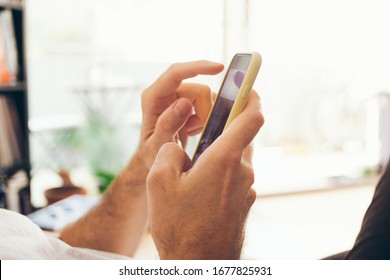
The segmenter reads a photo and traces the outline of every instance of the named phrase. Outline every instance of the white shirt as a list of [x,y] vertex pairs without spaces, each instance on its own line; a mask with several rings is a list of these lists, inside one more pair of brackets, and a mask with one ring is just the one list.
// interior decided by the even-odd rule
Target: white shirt
[[47,237],[41,229],[26,217],[15,212],[3,209],[0,209],[0,259],[37,259],[42,260],[47,259],[56,260],[60,259],[65,260],[80,259],[130,259],[125,256],[89,249],[71,247],[66,243],[56,238]]

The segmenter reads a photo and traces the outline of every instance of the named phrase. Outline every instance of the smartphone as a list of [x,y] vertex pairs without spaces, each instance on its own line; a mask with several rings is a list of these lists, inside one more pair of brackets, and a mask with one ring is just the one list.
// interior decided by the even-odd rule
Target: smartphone
[[260,54],[254,52],[252,53],[239,53],[234,56],[227,71],[214,104],[208,118],[192,160],[193,165],[199,157],[223,132],[244,108],[261,65],[262,59]]

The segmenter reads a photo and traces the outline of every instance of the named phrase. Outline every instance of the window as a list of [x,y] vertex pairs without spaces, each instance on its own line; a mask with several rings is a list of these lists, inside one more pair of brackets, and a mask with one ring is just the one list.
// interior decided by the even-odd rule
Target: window
[[260,91],[266,119],[266,123],[257,142],[263,147],[270,147],[257,154],[258,168],[264,170],[258,172],[260,182],[270,186],[268,191],[290,191],[327,186],[331,182],[338,184],[360,177],[377,163],[379,150],[377,129],[378,125],[375,105],[379,93],[389,91],[390,40],[387,35],[390,19],[386,13],[387,1],[355,1],[349,0],[313,1],[307,0],[291,1],[283,0],[269,1],[249,0],[247,8],[248,18],[246,36],[249,48],[259,50],[263,56],[263,64],[256,88]]
[[[223,60],[223,1],[141,0],[88,0],[84,1],[66,0],[35,0],[26,2],[27,8],[27,34],[28,68],[31,140],[32,161],[35,172],[34,178],[50,178],[48,174],[40,176],[41,170],[49,168],[55,170],[73,168],[83,165],[92,165],[92,169],[112,169],[116,171],[125,164],[138,145],[140,120],[140,92],[152,82],[173,62],[201,59]],[[102,115],[110,125],[115,124],[115,134],[111,132],[112,127],[91,127],[91,116],[96,113]],[[36,184],[34,179],[32,183],[34,204],[39,207],[43,202],[42,197],[34,199],[34,193],[41,193],[42,185],[52,186],[59,181]],[[216,88],[220,80],[202,77],[198,79]],[[103,162],[101,153],[105,154]]]
[[[329,182],[339,184],[359,177],[377,163],[379,152],[377,94],[389,91],[388,73],[390,41],[386,35],[390,20],[386,13],[386,1],[376,0],[371,1],[333,0],[323,2],[304,0],[292,1],[236,0],[198,1],[86,0],[82,1],[68,0],[36,0],[26,1],[28,11],[27,30],[28,69],[31,125],[33,132],[32,150],[34,163],[37,168],[47,165],[57,168],[83,163],[79,157],[69,163],[58,151],[58,145],[71,142],[72,138],[53,136],[54,131],[78,127],[85,122],[85,113],[91,104],[121,125],[120,137],[127,153],[121,153],[120,164],[124,164],[136,147],[140,118],[139,95],[170,63],[196,59],[210,59],[228,63],[234,52],[256,50],[263,55],[263,63],[255,88],[261,94],[266,123],[255,142],[256,184],[260,193],[288,192],[329,186]],[[84,94],[85,90],[94,91],[103,85],[111,88],[110,103],[105,102],[106,94]],[[57,156],[48,161],[46,147],[47,140],[57,148]],[[198,79],[217,90],[221,79],[203,77]],[[117,116],[124,117],[125,121],[118,121]],[[115,107],[115,115],[109,114]]]

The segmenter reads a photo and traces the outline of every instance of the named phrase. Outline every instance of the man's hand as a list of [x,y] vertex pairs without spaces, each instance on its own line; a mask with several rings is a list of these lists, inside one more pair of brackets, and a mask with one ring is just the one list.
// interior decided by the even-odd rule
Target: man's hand
[[147,168],[150,168],[154,161],[158,151],[163,144],[169,142],[180,142],[185,147],[188,137],[197,134],[201,132],[206,121],[210,110],[212,106],[212,92],[208,86],[197,84],[186,84],[182,83],[185,79],[194,77],[201,74],[208,75],[215,75],[223,70],[223,64],[206,61],[194,61],[196,62],[180,63],[174,64],[165,72],[160,76],[158,80],[144,91],[142,95],[142,102],[143,120],[141,130],[141,142],[139,152],[144,160]]
[[244,110],[221,136],[201,155],[195,165],[191,169],[191,162],[187,155],[178,145],[171,143],[163,145],[159,152],[147,178],[147,198],[149,222],[153,238],[160,255],[160,259],[238,259],[241,253],[244,235],[244,227],[248,213],[257,196],[251,187],[254,181],[254,174],[251,162],[252,153],[250,144],[264,122],[260,109],[259,97],[253,91]]
[[211,92],[207,86],[196,84],[182,84],[182,80],[202,74],[210,75],[219,73],[223,68],[222,64],[205,61],[173,64],[157,81],[143,92],[142,99],[143,119],[141,131],[141,142],[138,150],[129,163],[113,182],[98,205],[83,217],[63,230],[60,237],[63,240],[73,246],[90,248],[132,256],[135,252],[144,233],[146,226],[147,212],[145,183],[146,177],[160,147],[167,142],[180,141],[185,144],[189,135],[193,135],[200,132],[207,118],[212,103]]

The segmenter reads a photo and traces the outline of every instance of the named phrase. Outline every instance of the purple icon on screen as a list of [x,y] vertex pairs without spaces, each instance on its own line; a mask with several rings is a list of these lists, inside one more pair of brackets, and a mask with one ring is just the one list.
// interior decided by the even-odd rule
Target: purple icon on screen
[[236,71],[234,75],[234,82],[237,87],[240,88],[243,81],[245,75],[244,72],[240,71]]

